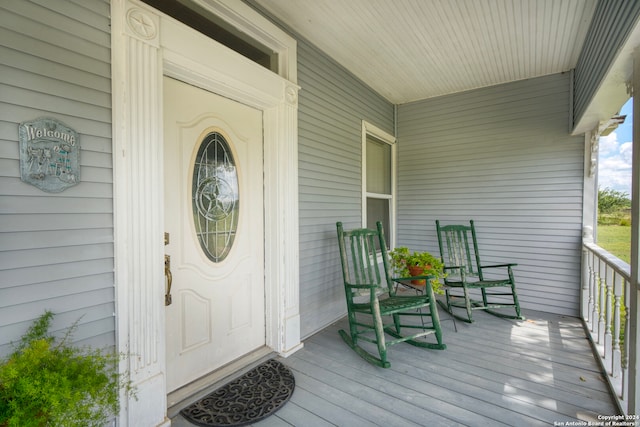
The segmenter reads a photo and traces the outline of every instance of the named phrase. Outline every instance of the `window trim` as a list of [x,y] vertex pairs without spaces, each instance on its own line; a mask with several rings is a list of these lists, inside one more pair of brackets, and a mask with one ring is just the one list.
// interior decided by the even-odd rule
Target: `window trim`
[[[367,197],[382,199],[389,199],[390,203],[389,220],[390,236],[385,236],[387,242],[391,248],[395,247],[396,233],[395,226],[397,193],[396,176],[397,152],[396,137],[363,119],[362,122],[362,132],[361,136],[362,150],[361,168],[362,178],[362,219],[362,227],[366,227],[367,221]],[[367,136],[371,136],[391,146],[391,194],[369,193],[366,191],[367,179],[367,167],[366,158]]]

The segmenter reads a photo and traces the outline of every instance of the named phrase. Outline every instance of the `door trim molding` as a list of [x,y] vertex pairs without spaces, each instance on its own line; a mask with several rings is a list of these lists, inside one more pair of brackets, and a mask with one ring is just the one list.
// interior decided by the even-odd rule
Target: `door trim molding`
[[197,0],[200,5],[228,20],[278,53],[280,74],[271,72],[144,4],[133,0],[112,0],[112,86],[115,283],[117,341],[119,350],[128,356],[122,361],[121,370],[128,372],[137,390],[137,400],[123,398],[119,425],[169,425],[166,411],[164,286],[163,263],[164,243],[162,75],[167,75],[201,87],[263,111],[264,141],[265,277],[266,345],[285,357],[300,348],[298,228],[297,116],[296,41],[244,3],[231,0]]

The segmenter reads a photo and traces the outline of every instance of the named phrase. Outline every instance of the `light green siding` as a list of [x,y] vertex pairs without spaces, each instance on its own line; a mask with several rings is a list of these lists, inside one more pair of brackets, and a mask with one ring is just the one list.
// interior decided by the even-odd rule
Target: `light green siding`
[[361,132],[363,119],[393,134],[393,106],[311,45],[298,39],[298,78],[301,88],[299,98],[299,188],[300,224],[300,289],[301,335],[305,337],[334,321],[346,313],[346,308],[339,261],[335,222],[342,221],[347,229],[361,226],[361,193],[362,189],[361,168]]
[[571,137],[568,132],[570,74],[558,74],[399,106],[398,118],[399,181],[398,204],[398,243],[414,249],[425,249],[438,253],[435,219],[447,222],[475,220],[483,262],[506,261],[519,263],[515,271],[521,305],[525,308],[563,314],[578,315],[582,217],[583,153],[583,136]]
[[[27,326],[47,308],[57,313],[53,328],[63,328],[80,319],[74,339],[85,344],[102,346],[114,344],[113,212],[112,191],[110,44],[109,2],[101,0],[80,1],[8,0],[0,2],[0,355],[11,349],[9,342],[18,339]],[[46,193],[20,180],[18,138],[18,123],[43,116],[58,119],[78,132],[81,148],[81,183],[60,193]]]

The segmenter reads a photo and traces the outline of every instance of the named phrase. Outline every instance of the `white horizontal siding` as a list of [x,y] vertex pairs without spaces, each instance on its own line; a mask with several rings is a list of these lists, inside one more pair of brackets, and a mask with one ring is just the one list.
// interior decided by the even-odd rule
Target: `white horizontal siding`
[[[0,3],[0,355],[10,351],[10,346],[46,308],[56,313],[53,329],[63,329],[80,319],[74,338],[78,342],[101,346],[114,344],[113,212],[112,187],[110,47],[109,2],[104,0],[78,1],[10,0]],[[60,193],[47,193],[20,180],[19,161],[18,124],[42,116],[54,117],[78,132],[80,143],[80,183]]]
[[516,279],[521,303],[523,307],[562,314],[578,315],[582,216],[583,154],[583,137],[569,137],[569,74],[559,74],[399,106],[399,153],[398,244],[438,253],[435,219],[449,223],[475,220],[482,258],[485,263],[500,261],[517,262]]

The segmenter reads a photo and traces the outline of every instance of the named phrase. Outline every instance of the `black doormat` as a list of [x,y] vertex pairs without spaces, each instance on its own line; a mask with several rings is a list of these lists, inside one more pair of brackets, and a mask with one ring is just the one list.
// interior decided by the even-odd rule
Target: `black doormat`
[[241,426],[256,422],[272,414],[282,407],[290,398],[294,390],[295,380],[291,371],[278,361],[272,359],[267,361],[198,401],[180,412],[188,421],[200,426]]

